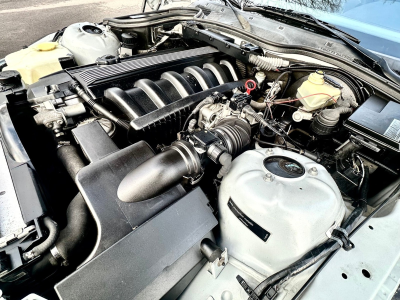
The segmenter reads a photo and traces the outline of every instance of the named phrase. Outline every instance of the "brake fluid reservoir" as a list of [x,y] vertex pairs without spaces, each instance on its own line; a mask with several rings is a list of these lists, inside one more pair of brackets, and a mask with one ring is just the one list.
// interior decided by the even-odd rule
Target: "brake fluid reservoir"
[[326,233],[335,223],[340,225],[345,213],[345,207],[338,187],[326,169],[321,165],[301,155],[278,148],[246,151],[233,161],[232,168],[221,184],[219,195],[219,204],[221,235],[219,243],[222,248],[226,247],[229,254],[259,272],[267,276],[286,267],[301,257],[307,252],[327,239]]
[[[300,100],[306,110],[311,111],[331,105],[338,99],[341,93],[340,89],[332,86],[326,83],[324,79],[324,73],[321,71],[317,71],[317,72],[310,74],[307,81],[303,82],[303,84],[298,88],[296,97],[301,99]],[[304,97],[308,95],[309,97]],[[314,95],[310,96],[309,95]]]
[[15,70],[19,72],[23,80],[27,84],[31,84],[37,81],[42,77],[53,73],[62,70],[59,59],[65,57],[72,56],[71,52],[67,49],[55,42],[46,42],[44,43],[40,43],[7,55],[5,58],[7,65],[3,70]]
[[120,42],[117,37],[113,32],[102,25],[98,25],[87,22],[77,23],[71,25],[66,28],[62,37],[61,42],[62,45],[70,50],[74,56],[75,60],[78,65],[83,65],[95,63],[96,59],[105,55],[109,55],[118,56],[118,51],[120,46]]

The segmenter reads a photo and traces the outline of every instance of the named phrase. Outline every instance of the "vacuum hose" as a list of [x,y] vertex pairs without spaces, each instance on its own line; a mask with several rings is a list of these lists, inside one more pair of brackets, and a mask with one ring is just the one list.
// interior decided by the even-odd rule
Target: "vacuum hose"
[[80,86],[78,82],[75,82],[70,85],[71,90],[75,92],[91,107],[96,111],[101,114],[103,115],[108,119],[114,122],[120,126],[126,129],[130,128],[128,124],[124,121],[120,119],[106,109],[106,108],[99,104],[94,101]]

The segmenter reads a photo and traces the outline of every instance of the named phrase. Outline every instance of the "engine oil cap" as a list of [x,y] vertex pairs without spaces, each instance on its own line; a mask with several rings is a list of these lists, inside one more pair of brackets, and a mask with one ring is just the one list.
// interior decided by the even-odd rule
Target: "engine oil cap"
[[271,173],[278,176],[285,178],[299,178],[305,174],[305,169],[300,163],[293,159],[288,157],[280,156],[271,156],[264,159],[263,162],[264,167]]

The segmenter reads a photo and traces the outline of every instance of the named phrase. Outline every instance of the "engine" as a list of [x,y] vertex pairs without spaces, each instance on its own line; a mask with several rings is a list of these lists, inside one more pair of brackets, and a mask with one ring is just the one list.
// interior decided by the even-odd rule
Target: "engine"
[[[10,64],[0,74],[1,96],[8,104],[6,113],[15,125],[2,126],[5,148],[10,149],[10,157],[14,162],[21,144],[25,146],[29,159],[19,162],[26,167],[25,178],[33,179],[31,203],[20,200],[28,195],[20,189],[18,204],[27,227],[18,234],[10,231],[0,239],[0,279],[3,291],[17,295],[15,288],[20,285],[35,286],[35,281],[52,272],[67,268],[69,276],[61,276],[54,290],[64,299],[112,299],[118,294],[121,298],[158,299],[170,293],[182,299],[238,299],[269,294],[272,300],[282,285],[290,296],[307,280],[320,256],[343,247],[350,251],[353,246],[348,236],[366,207],[368,187],[378,191],[383,185],[380,174],[397,175],[396,167],[388,166],[400,151],[398,124],[400,117],[400,105],[366,84],[337,68],[310,65],[267,55],[262,48],[244,41],[239,45],[232,37],[211,31],[190,22],[139,28],[119,24],[121,18],[100,24],[81,23],[72,25],[59,34],[57,45],[51,43],[46,62],[52,74],[25,64]],[[39,189],[40,177],[50,190]],[[29,53],[42,57],[45,53],[29,49]],[[131,284],[125,285],[126,278],[131,278]],[[27,215],[28,206],[34,212]]]

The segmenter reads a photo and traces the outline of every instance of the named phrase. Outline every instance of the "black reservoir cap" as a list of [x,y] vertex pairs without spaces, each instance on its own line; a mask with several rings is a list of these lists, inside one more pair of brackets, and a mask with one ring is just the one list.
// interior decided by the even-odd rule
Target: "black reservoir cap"
[[9,71],[4,71],[0,72],[0,85],[7,85],[16,84],[20,83],[21,77],[19,72],[14,70],[7,70]]

